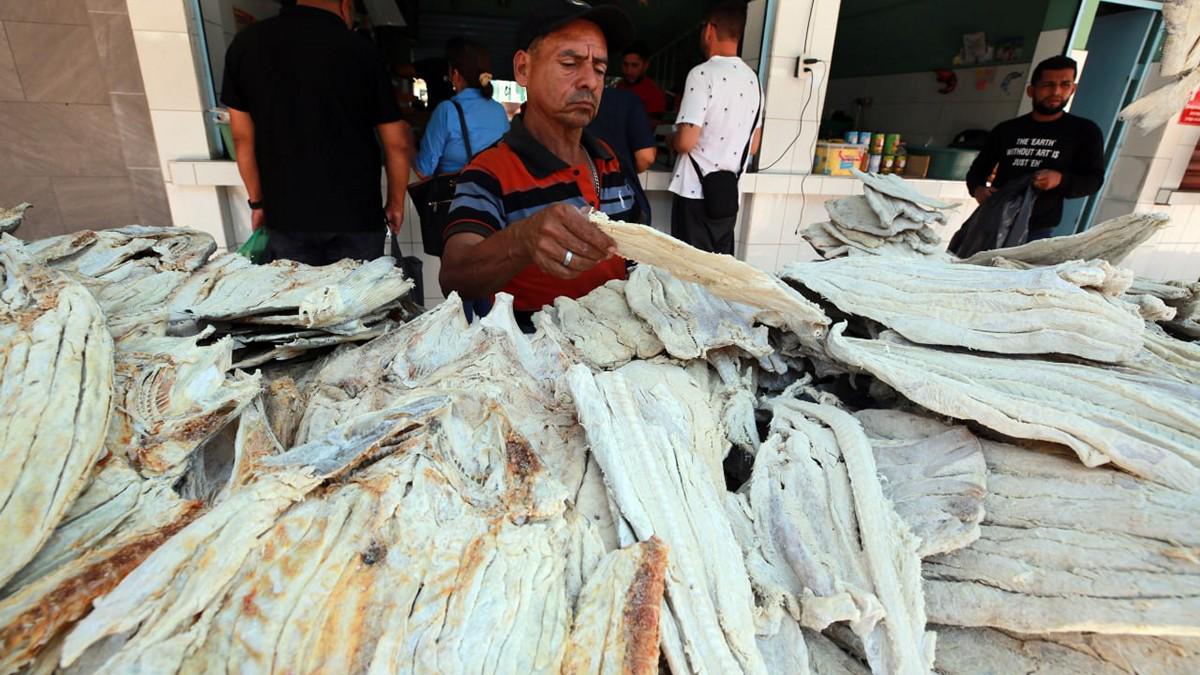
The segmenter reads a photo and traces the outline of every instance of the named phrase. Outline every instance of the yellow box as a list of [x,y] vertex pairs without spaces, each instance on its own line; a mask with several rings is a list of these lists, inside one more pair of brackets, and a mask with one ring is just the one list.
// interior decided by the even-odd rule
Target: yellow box
[[814,161],[813,174],[836,176],[851,176],[851,168],[858,168],[867,151],[867,147],[862,145],[818,141]]

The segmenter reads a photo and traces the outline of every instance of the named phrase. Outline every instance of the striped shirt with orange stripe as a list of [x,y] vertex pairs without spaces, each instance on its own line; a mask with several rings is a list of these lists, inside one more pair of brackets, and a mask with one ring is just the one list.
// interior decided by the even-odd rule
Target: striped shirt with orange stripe
[[[529,133],[519,119],[514,119],[510,131],[496,144],[478,155],[461,172],[444,236],[446,240],[459,233],[475,233],[486,237],[555,203],[563,202],[578,207],[591,206],[617,219],[628,220],[636,215],[635,193],[622,174],[617,158],[605,143],[584,131],[582,144],[597,170],[601,189],[597,195],[587,165],[571,166],[553,154]],[[524,312],[537,311],[560,296],[578,298],[610,280],[624,278],[626,268],[624,259],[612,257],[571,281],[553,277],[531,264],[515,276],[502,290],[514,296],[514,309]]]

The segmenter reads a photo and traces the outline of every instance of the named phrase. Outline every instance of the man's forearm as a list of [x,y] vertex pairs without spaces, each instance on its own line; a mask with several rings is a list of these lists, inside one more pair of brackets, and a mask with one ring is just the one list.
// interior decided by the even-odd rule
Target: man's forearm
[[253,142],[235,142],[235,148],[238,169],[250,201],[257,202],[263,199],[260,176]]
[[511,226],[486,238],[465,234],[457,236],[448,241],[442,260],[439,279],[443,292],[457,291],[460,295],[468,299],[484,298],[500,290],[514,277],[532,263],[532,259],[522,252],[515,235],[516,230]]
[[390,150],[386,153],[385,168],[387,179],[387,202],[394,204],[401,204],[405,198],[406,191],[410,173],[411,164],[406,152],[394,150]]

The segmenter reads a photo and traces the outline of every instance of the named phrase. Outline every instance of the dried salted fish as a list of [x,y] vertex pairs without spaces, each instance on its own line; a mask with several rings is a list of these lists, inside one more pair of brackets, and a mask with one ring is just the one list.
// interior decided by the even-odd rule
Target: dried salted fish
[[956,204],[941,201],[922,194],[916,190],[913,184],[894,174],[866,173],[852,167],[851,173],[863,183],[864,187],[870,187],[873,191],[891,198],[909,203],[930,211],[956,208]]
[[165,480],[143,480],[121,457],[109,457],[97,469],[92,484],[85,490],[35,559],[22,569],[3,591],[0,600],[0,645],[5,646],[0,657],[0,672],[10,673],[31,661],[54,640],[89,611],[93,600],[108,592],[155,549],[200,514],[201,504],[180,499]]
[[659,267],[681,281],[701,284],[715,295],[729,301],[745,304],[762,310],[756,318],[761,323],[790,330],[805,340],[814,340],[822,336],[829,321],[819,308],[775,278],[733,257],[700,251],[650,227],[611,220],[603,212],[593,211],[590,216],[592,222],[616,241],[621,255],[638,262]]
[[[875,206],[865,195],[856,195],[827,201],[825,206],[831,221],[840,228],[854,231],[858,231],[881,238],[891,237],[906,231],[928,230],[929,223],[944,221],[944,217],[940,212],[923,210],[913,206],[909,211],[897,206],[898,213],[885,222]],[[872,190],[866,194],[879,199],[879,193]],[[915,218],[910,216],[910,210],[918,211]]]
[[747,573],[715,485],[700,459],[692,454],[688,434],[673,433],[669,424],[682,416],[682,405],[664,385],[647,392],[635,390],[621,373],[592,373],[584,366],[574,366],[567,375],[581,420],[625,526],[622,538],[626,544],[656,536],[670,547],[666,589],[667,604],[662,621],[664,655],[674,673],[766,673],[765,665],[754,639],[753,598]]
[[1147,133],[1165,124],[1176,117],[1185,107],[1196,89],[1200,87],[1200,68],[1193,68],[1183,76],[1137,99],[1121,110],[1120,118],[1125,121],[1132,121],[1143,133]]
[[237,416],[261,390],[261,376],[232,370],[232,344],[228,337],[206,346],[199,344],[200,336],[189,338],[162,337],[122,343],[117,359],[116,398],[117,410],[108,432],[107,447],[111,453],[127,456],[143,475],[178,476],[185,468],[192,452]]
[[1008,354],[1068,354],[1110,363],[1129,359],[1142,348],[1143,321],[1123,304],[1109,302],[1101,293],[1112,296],[1122,292],[1131,279],[1127,271],[1118,270],[1103,261],[1065,263],[1054,267],[1020,270],[926,261],[857,257],[813,263],[796,263],[785,267],[780,276],[799,283],[829,300],[844,312],[864,316],[892,328],[911,341]]
[[36,555],[87,483],[87,479],[104,446],[104,437],[110,420],[113,391],[113,345],[98,304],[80,284],[33,262],[18,239],[0,234],[0,272],[4,277],[0,293],[0,439],[0,461],[7,469],[0,477],[0,548],[6,552],[0,559],[0,585],[6,582]]
[[788,619],[814,630],[823,630],[832,623],[846,621],[863,642],[868,662],[875,673],[924,673],[932,666],[934,635],[925,632],[925,609],[921,590],[918,542],[884,495],[871,447],[859,424],[850,415],[831,406],[782,398],[773,399],[771,434],[759,450],[749,485],[745,488],[755,536],[746,552],[757,593],[767,604],[788,610]]
[[1123,365],[1130,368],[1161,376],[1167,376],[1194,385],[1200,385],[1200,344],[1175,339],[1156,326],[1148,325],[1145,331],[1145,347],[1130,362]]
[[195,275],[181,288],[172,305],[172,320],[229,321],[250,318],[261,319],[272,318],[277,323],[308,328],[327,328],[355,320],[397,300],[413,287],[413,282],[405,279],[391,258],[386,257],[363,263],[347,260],[323,267],[313,267],[289,261],[277,261],[264,265],[254,265],[240,256],[231,256],[217,261]]
[[1085,631],[1110,634],[1174,635],[1200,637],[1200,538],[1194,525],[1200,502],[1196,495],[1143,481],[1107,468],[1087,469],[1060,453],[1035,451],[983,440],[982,446],[988,469],[988,492],[981,538],[970,547],[926,560],[924,570],[927,607],[932,622],[952,625],[989,626],[1026,633]]
[[268,472],[182,529],[154,552],[108,594],[96,601],[94,611],[82,619],[64,641],[62,663],[69,667],[86,649],[107,637],[131,630],[135,632],[105,667],[119,671],[137,664],[154,672],[165,672],[169,662],[176,668],[187,646],[203,638],[196,631],[213,617],[196,615],[222,595],[262,536],[274,526],[279,515],[323,481],[341,475],[387,448],[393,447],[447,403],[444,397],[415,397],[386,412],[365,415],[325,438],[272,459],[277,470]]
[[672,357],[685,360],[703,358],[709,351],[734,346],[756,358],[765,357],[774,352],[768,340],[767,326],[755,325],[760,310],[744,304],[728,301],[716,296],[698,284],[684,282],[650,265],[639,265],[631,274],[625,286],[626,298],[633,313],[648,324]]
[[1200,414],[1193,401],[1200,400],[1200,386],[1140,373],[1069,363],[999,357],[938,350],[894,341],[866,340],[843,336],[845,325],[841,323],[831,332],[827,347],[831,356],[843,363],[866,370],[918,404],[943,415],[976,421],[1010,437],[1044,440],[1069,446],[1087,467],[1110,463],[1161,484],[1188,490],[1200,489]]
[[[258,505],[265,495],[243,504],[263,483],[283,474],[270,473],[239,491],[190,526],[198,535],[217,527],[224,537],[254,531],[254,539],[231,543],[221,561],[203,554],[211,544],[188,538],[186,528],[126,580],[145,574],[157,584],[147,591],[131,583],[118,587],[66,640],[63,660],[70,663],[84,646],[106,632],[143,622],[104,667],[109,670],[140,668],[163,672],[210,672],[230,668],[306,673],[324,667],[340,672],[562,672],[572,637],[606,636],[601,648],[611,667],[633,666],[637,673],[657,665],[657,639],[639,628],[656,625],[654,610],[661,604],[662,554],[653,544],[615,554],[607,567],[588,524],[566,508],[565,493],[496,410],[468,397],[442,396],[443,404],[408,406],[415,416],[388,412],[390,423],[366,425],[373,430],[353,445],[341,440],[276,456],[268,465],[336,468],[357,462],[361,465],[276,513],[269,528],[229,518],[238,510]],[[171,568],[180,570],[164,595],[157,580]],[[191,562],[155,569],[155,557],[167,561],[190,556]],[[129,604],[140,615],[129,621],[112,612]],[[158,609],[148,613],[142,608],[147,599]],[[617,605],[604,608],[615,592]]]
[[853,415],[863,426],[873,448],[885,495],[892,503],[900,516],[920,540],[918,553],[922,558],[966,547],[979,538],[984,512],[987,468],[979,440],[964,427],[952,427],[928,418],[898,410],[861,410]]
[[1169,220],[1166,213],[1134,213],[1117,217],[1099,224],[1079,234],[1033,241],[1014,247],[979,252],[963,261],[968,264],[989,265],[996,257],[1034,265],[1052,265],[1079,260],[1103,260],[1117,266],[1135,249],[1168,224]]
[[939,627],[939,647],[936,670],[943,675],[976,675],[980,673],[1053,673],[1060,675],[1181,675],[1192,671],[1200,655],[1200,639],[1165,636],[1137,636],[1066,633],[1031,635],[985,628],[948,627]]
[[580,485],[586,465],[586,443],[572,408],[563,377],[573,360],[563,351],[562,342],[544,330],[532,335],[523,334],[512,313],[512,297],[498,293],[492,311],[483,319],[468,326],[456,295],[413,321],[357,349],[344,352],[328,362],[321,371],[297,438],[304,441],[354,415],[389,405],[398,394],[414,389],[474,391],[496,401],[506,412],[514,427],[564,485]]
[[23,220],[24,214],[33,205],[27,202],[23,202],[11,208],[6,208],[0,207],[0,234],[5,233],[11,233],[18,229]]
[[30,244],[30,255],[42,263],[64,272],[111,282],[127,281],[157,272],[169,271],[192,272],[204,265],[216,249],[216,242],[208,233],[177,227],[157,227],[129,226],[103,230],[83,231],[37,241]]
[[953,258],[941,247],[940,238],[927,226],[919,230],[907,230],[890,237],[882,237],[856,230],[841,227],[831,222],[817,222],[802,230],[802,236],[823,258],[830,259],[848,255],[870,255],[942,259],[949,260]]
[[656,675],[659,671],[659,633],[660,611],[668,559],[668,548],[656,538],[607,554],[582,588],[575,611],[575,626],[571,633],[562,672],[566,675],[614,675],[627,673],[631,675]]
[[663,343],[643,320],[633,313],[626,298],[626,280],[613,280],[576,300],[564,296],[556,299],[552,308],[543,309],[542,314],[557,326],[590,365],[603,369],[615,368],[630,362],[633,358],[648,359],[665,351]]
[[1160,77],[1173,77],[1187,72],[1200,66],[1200,9],[1195,2],[1187,0],[1167,0],[1163,3],[1162,14],[1165,25],[1165,39],[1163,44]]

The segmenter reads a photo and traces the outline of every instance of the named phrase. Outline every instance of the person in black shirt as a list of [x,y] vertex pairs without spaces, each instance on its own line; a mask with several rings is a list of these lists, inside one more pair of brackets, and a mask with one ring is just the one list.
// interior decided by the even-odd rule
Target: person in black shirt
[[[970,167],[966,182],[973,197],[980,205],[1009,180],[1034,173],[1033,187],[1040,192],[1034,204],[1029,224],[1029,240],[1049,237],[1062,218],[1063,199],[1084,197],[1099,191],[1104,175],[1103,137],[1097,125],[1090,120],[1067,113],[1063,110],[1076,91],[1077,62],[1065,56],[1056,56],[1041,62],[1035,69],[1027,94],[1033,99],[1033,112],[1002,123],[990,131],[983,149]],[[996,174],[990,187],[988,181],[994,169]]]
[[617,88],[609,88],[604,90],[596,116],[586,129],[609,144],[618,157],[622,171],[633,190],[635,199],[640,212],[635,222],[650,224],[651,220],[650,206],[637,175],[646,171],[656,158],[657,150],[654,135],[646,123],[646,112],[641,100],[633,91]]
[[[249,195],[253,229],[268,228],[267,260],[286,259],[323,266],[345,258],[367,260],[382,256],[387,226],[397,232],[402,224],[409,167],[409,132],[400,115],[389,77],[373,44],[352,32],[353,0],[301,0],[294,6],[282,8],[279,16],[256,23],[240,32],[228,49],[221,98],[229,109],[239,171]],[[388,182],[386,206],[381,195],[381,140],[385,154]]]

